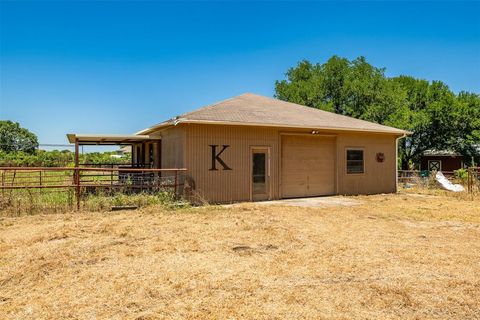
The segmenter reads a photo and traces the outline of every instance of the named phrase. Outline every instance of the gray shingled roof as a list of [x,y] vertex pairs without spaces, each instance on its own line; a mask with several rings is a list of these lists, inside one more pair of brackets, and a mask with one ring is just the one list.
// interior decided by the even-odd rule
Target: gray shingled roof
[[272,98],[249,93],[246,93],[241,95],[186,113],[147,129],[142,130],[137,134],[147,134],[164,127],[181,123],[197,123],[220,124],[265,126],[286,127],[317,129],[329,129],[355,131],[363,131],[389,133],[402,135],[408,133],[407,131],[345,116]]

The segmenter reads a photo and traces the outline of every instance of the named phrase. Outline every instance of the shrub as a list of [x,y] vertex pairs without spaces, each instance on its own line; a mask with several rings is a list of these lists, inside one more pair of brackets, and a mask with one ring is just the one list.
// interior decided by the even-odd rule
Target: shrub
[[459,170],[455,170],[454,173],[455,178],[459,180],[463,183],[465,183],[468,177],[468,171],[465,169],[457,169]]

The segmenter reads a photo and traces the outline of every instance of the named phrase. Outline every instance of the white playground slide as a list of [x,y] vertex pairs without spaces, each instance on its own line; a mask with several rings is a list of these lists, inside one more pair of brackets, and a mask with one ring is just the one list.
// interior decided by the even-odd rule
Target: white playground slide
[[462,185],[458,184],[453,184],[444,176],[442,172],[438,171],[436,174],[436,180],[441,186],[443,188],[450,191],[456,192],[460,192],[464,191],[464,187]]

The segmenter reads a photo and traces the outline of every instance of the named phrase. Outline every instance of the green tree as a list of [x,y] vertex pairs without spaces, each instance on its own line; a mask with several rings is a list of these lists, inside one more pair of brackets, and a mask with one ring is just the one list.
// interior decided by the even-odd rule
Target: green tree
[[333,55],[326,63],[313,65],[309,61],[303,60],[295,67],[288,70],[286,74],[287,80],[276,81],[275,87],[276,91],[275,96],[280,99],[362,119],[379,122],[387,121],[396,108],[401,104],[402,92],[398,92],[395,84],[384,76],[384,69],[376,68],[369,64],[363,56],[351,61]]
[[305,60],[298,63],[297,67],[289,69],[286,74],[288,80],[276,81],[276,96],[280,99],[329,111],[334,111],[333,104],[329,101],[325,101],[325,89],[323,88],[324,82],[320,64],[313,65]]
[[463,154],[469,164],[473,158],[477,164],[480,162],[480,94],[470,93],[462,91],[457,95],[457,102],[458,114],[456,118],[457,124],[456,123],[457,133],[450,142],[450,144],[455,146],[455,149]]
[[474,146],[480,143],[480,97],[476,94],[462,92],[457,96],[443,82],[422,80],[407,76],[389,78],[385,76],[385,69],[371,66],[363,56],[351,61],[334,55],[324,64],[313,64],[306,60],[299,62],[297,66],[289,69],[286,74],[286,79],[275,83],[275,96],[280,99],[361,119],[412,131],[413,134],[402,140],[398,147],[402,168],[407,169],[409,164],[417,163],[422,153],[429,149],[450,149],[472,157],[478,157],[478,149]]
[[403,76],[391,79],[406,92],[406,98],[404,102],[405,107],[397,110],[397,113],[402,113],[406,116],[400,121],[396,123],[397,127],[414,132],[401,142],[399,146],[399,153],[402,163],[402,168],[407,169],[410,163],[418,163],[420,157],[423,152],[430,149],[435,149],[439,150],[448,149],[457,149],[451,143],[452,138],[456,132],[456,126],[458,122],[458,111],[456,108],[456,97],[443,82],[435,81],[431,83],[424,80],[419,80],[412,77]]
[[16,152],[21,151],[26,153],[33,154],[38,146],[38,140],[36,135],[32,133],[28,130],[24,128],[20,127],[19,123],[7,120],[5,121],[0,121],[0,150],[7,152]]

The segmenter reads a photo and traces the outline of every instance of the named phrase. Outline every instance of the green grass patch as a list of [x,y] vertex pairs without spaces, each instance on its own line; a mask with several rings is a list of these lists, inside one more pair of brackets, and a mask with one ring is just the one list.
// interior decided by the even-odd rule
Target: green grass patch
[[[63,213],[76,211],[77,202],[74,189],[72,188],[67,190],[51,189],[27,189],[5,190],[0,190],[0,216],[13,216],[54,213]],[[121,192],[109,190],[106,190],[94,193],[83,193],[81,199],[81,211],[107,211],[111,210],[112,206],[132,206],[143,207],[155,205],[159,205],[169,209],[181,208],[190,205],[186,202],[176,199],[172,192],[162,191],[134,193],[128,194]]]

